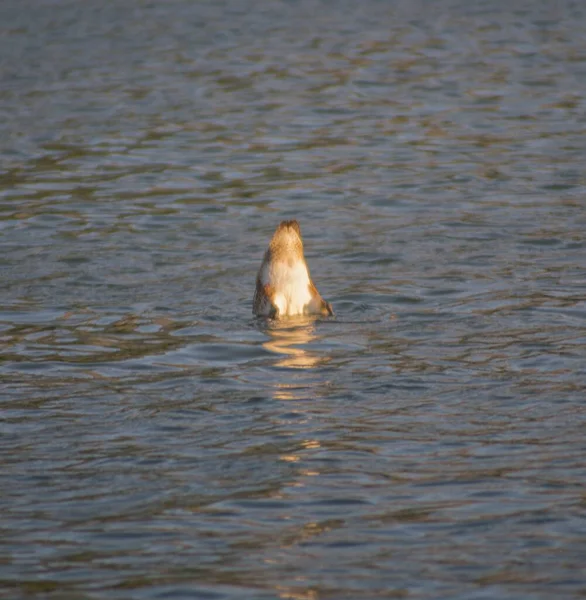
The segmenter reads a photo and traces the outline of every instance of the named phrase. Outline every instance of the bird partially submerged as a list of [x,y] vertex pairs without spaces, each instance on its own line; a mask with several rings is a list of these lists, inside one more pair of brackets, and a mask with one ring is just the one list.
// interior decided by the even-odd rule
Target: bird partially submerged
[[253,311],[255,315],[275,318],[302,315],[334,315],[331,305],[322,298],[311,279],[304,255],[303,246],[299,224],[296,220],[281,221],[270,242],[257,276],[255,293],[253,303]]

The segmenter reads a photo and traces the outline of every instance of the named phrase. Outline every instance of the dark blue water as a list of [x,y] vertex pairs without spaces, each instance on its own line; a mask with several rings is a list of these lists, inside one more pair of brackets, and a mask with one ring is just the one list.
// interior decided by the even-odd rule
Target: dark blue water
[[[580,2],[353,2],[299,1],[39,2],[10,0],[0,6],[0,592],[5,598],[295,600],[396,598],[464,600],[582,598],[586,593],[586,412],[586,176],[586,11]],[[336,318],[264,323],[250,314],[255,276],[268,240],[280,219],[299,219],[314,281],[336,310]]]

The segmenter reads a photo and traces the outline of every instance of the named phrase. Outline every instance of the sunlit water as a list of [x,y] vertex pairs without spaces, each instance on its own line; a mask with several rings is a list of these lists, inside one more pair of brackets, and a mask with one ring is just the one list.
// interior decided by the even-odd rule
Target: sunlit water
[[[0,381],[0,596],[10,598],[93,599],[366,599],[373,598],[528,599],[577,598],[586,595],[586,294],[586,9],[581,2],[348,1],[98,2],[8,0],[0,5]],[[266,244],[280,219],[300,220],[313,279],[337,312],[334,319],[264,323],[251,318],[254,279]]]

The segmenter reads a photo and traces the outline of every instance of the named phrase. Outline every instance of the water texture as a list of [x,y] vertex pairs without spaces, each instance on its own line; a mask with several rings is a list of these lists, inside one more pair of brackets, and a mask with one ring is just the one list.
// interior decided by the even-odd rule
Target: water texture
[[[266,600],[271,599],[561,599],[586,597],[586,276],[586,7],[582,2],[535,0],[518,2],[263,0],[141,1],[5,0],[0,6],[0,589],[1,598]],[[299,219],[313,278],[336,312],[336,318],[260,323],[250,314],[255,276],[268,240],[280,219]]]

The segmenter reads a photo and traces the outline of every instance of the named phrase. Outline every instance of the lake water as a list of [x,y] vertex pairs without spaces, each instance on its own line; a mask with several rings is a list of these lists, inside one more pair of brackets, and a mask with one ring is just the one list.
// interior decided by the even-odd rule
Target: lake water
[[[89,599],[320,600],[392,598],[427,599],[566,599],[586,596],[586,7],[582,2],[533,0],[515,2],[274,0],[139,1],[7,0],[0,7],[0,594],[1,598]],[[299,219],[313,279],[337,312],[335,318],[268,323],[252,319],[254,280],[266,245],[280,219]]]

